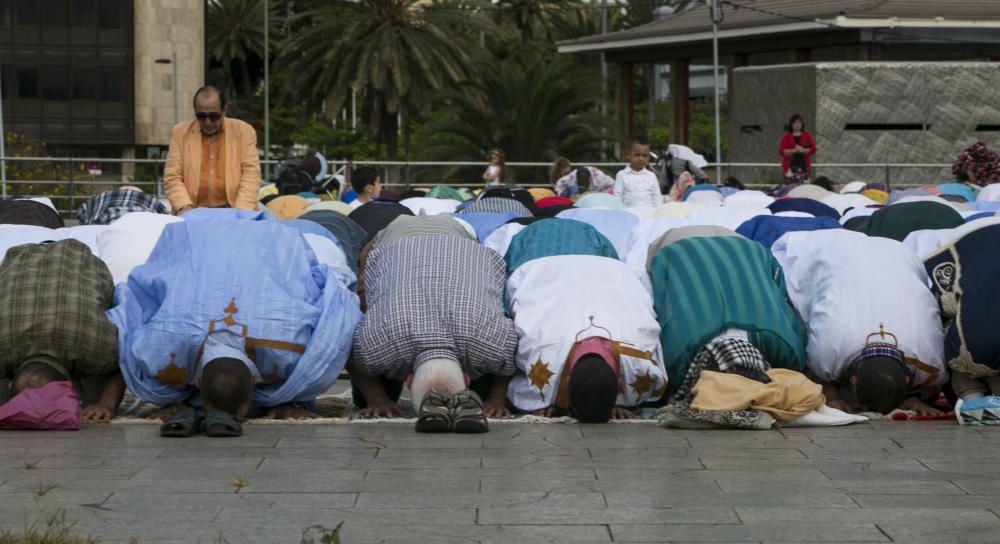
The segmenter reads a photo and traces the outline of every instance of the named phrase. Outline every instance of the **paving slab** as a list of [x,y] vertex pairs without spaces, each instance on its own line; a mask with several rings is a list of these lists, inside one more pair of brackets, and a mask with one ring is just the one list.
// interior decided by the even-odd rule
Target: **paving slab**
[[498,424],[486,435],[418,435],[409,424],[297,425],[248,425],[242,438],[221,440],[202,437],[177,440],[160,439],[155,425],[87,425],[77,433],[0,433],[0,525],[12,529],[61,511],[77,533],[98,537],[101,542],[184,543],[300,542],[304,531],[338,526],[343,543],[680,542],[766,543],[789,542],[1000,542],[1000,471],[993,470],[1000,458],[1000,429],[959,427],[949,422],[907,423],[875,422],[843,428],[764,431],[675,431],[651,425]]

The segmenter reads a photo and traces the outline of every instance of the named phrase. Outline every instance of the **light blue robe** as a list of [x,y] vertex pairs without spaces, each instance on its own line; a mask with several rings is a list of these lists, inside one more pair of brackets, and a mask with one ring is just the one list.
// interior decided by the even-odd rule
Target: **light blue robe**
[[[294,402],[310,402],[330,387],[342,371],[351,348],[353,332],[361,318],[358,297],[336,280],[330,266],[320,263],[299,231],[276,222],[239,220],[225,217],[168,224],[147,262],[133,271],[127,282],[118,285],[109,317],[118,328],[121,371],[130,390],[141,400],[163,406],[183,401],[197,393],[194,383],[202,364],[219,355],[235,356],[256,369],[255,404],[263,408]],[[246,338],[265,341],[255,348],[255,361],[245,354]],[[284,343],[285,349],[273,349],[274,342]],[[206,337],[212,322],[216,333]],[[227,325],[224,320],[228,316],[235,320]],[[198,359],[204,344],[204,357]]]

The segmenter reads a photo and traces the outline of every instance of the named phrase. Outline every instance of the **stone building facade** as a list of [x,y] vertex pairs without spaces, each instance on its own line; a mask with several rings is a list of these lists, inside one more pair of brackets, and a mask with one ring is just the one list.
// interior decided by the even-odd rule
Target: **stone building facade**
[[[792,113],[801,114],[818,147],[813,175],[825,175],[837,181],[865,180],[871,182],[886,182],[899,186],[949,182],[953,179],[949,167],[822,167],[822,163],[905,163],[949,165],[963,149],[980,139],[993,146],[1000,146],[1000,105],[995,98],[995,90],[1000,88],[1000,62],[832,62],[737,68],[733,74],[729,119],[730,143],[729,162],[778,163],[778,144]],[[742,167],[731,170],[738,178],[753,181],[776,181],[781,177],[778,167]]]

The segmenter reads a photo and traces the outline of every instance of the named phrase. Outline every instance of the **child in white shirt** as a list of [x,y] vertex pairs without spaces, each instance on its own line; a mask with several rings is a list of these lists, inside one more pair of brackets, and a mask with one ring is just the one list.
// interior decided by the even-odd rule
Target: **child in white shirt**
[[628,155],[629,165],[617,173],[614,186],[613,193],[622,199],[626,207],[655,207],[663,202],[658,179],[654,172],[645,169],[650,159],[650,145],[644,138],[637,138],[630,142]]

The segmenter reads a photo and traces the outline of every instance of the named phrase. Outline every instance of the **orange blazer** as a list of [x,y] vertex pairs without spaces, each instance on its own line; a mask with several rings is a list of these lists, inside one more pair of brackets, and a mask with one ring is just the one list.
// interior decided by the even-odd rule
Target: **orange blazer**
[[[225,133],[225,182],[227,199],[230,207],[249,210],[258,210],[258,194],[261,184],[261,170],[256,145],[256,133],[252,126],[240,120],[225,118],[223,129]],[[165,192],[174,212],[187,205],[194,205],[199,191],[201,166],[201,132],[197,122],[193,120],[174,125],[163,178]]]

